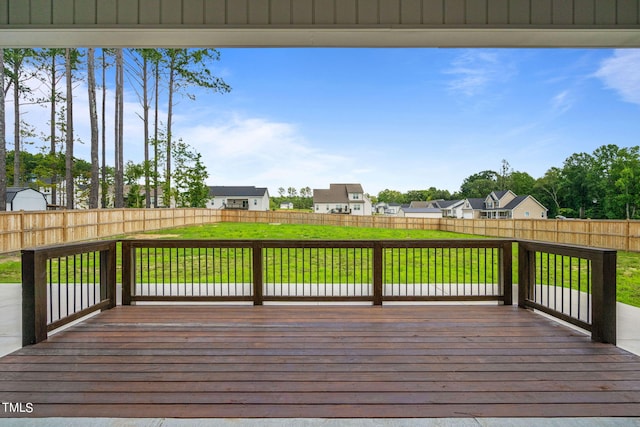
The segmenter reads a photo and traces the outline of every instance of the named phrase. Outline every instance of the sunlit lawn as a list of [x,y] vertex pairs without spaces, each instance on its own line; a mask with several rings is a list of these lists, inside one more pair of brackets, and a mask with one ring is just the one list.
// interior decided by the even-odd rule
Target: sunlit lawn
[[[361,240],[410,239],[447,239],[480,238],[477,236],[430,230],[417,230],[370,228],[285,224],[222,223],[208,225],[164,230],[147,233],[149,238],[180,239],[246,239],[250,240],[257,239],[277,240],[285,239]],[[621,302],[640,307],[640,253],[618,252],[617,299]],[[19,283],[21,279],[21,264],[19,259],[16,255],[0,257],[0,283]],[[514,281],[517,277],[517,248],[514,244],[513,264],[514,268]],[[137,235],[141,238],[145,235]]]

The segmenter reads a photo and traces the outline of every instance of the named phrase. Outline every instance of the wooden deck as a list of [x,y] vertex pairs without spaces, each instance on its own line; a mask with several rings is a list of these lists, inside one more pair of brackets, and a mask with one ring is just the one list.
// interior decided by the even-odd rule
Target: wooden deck
[[614,346],[592,343],[588,337],[529,311],[507,306],[450,306],[239,306],[145,306],[117,307],[51,337],[48,341],[26,348],[0,359],[0,401],[32,403],[33,413],[11,414],[0,412],[0,416],[131,417],[507,417],[640,416],[640,358]]

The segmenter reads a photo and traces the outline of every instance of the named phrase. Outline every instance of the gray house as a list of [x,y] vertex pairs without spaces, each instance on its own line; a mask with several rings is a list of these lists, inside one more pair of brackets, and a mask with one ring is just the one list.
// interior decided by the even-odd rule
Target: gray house
[[26,187],[9,187],[6,191],[6,211],[43,211],[47,209],[47,201],[44,194],[34,189]]

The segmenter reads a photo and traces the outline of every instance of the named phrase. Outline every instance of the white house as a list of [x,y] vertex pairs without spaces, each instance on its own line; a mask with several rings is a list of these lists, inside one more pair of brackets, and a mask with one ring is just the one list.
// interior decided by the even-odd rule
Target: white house
[[441,209],[442,213],[442,217],[447,218],[463,218],[463,211],[465,200],[447,200],[438,199],[429,202],[428,207]]
[[238,210],[267,211],[270,209],[270,202],[268,188],[257,188],[254,186],[209,186],[209,194],[212,200],[206,204],[208,208],[217,209],[233,209]]
[[43,211],[47,209],[47,201],[44,194],[34,189],[26,187],[9,187],[6,191],[6,211]]
[[399,211],[402,205],[398,203],[390,203],[380,202],[375,205],[374,209],[376,214],[394,216],[398,215]]
[[361,184],[330,184],[330,189],[313,189],[314,213],[332,213],[358,215],[363,216],[372,215],[372,203],[364,193]]

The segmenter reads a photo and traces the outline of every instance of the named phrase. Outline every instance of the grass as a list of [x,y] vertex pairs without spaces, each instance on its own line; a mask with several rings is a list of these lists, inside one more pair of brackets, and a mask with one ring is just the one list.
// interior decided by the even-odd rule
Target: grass
[[308,225],[288,224],[221,223],[215,224],[164,230],[153,232],[154,237],[176,239],[242,239],[299,240],[314,239],[337,240],[373,240],[396,239],[453,239],[478,238],[478,236],[433,230],[415,230],[370,228]]
[[[431,230],[413,230],[304,225],[286,224],[220,223],[216,224],[157,231],[146,234],[148,238],[185,239],[249,239],[267,239],[271,240],[292,239],[357,240],[412,239],[451,239],[478,238],[478,236]],[[640,308],[640,253],[618,252],[617,299],[621,302]],[[19,258],[14,255],[0,257],[0,283],[19,283],[21,279],[21,264]],[[514,245],[514,272],[517,272],[517,249]],[[135,237],[143,238],[145,235],[139,235]]]

